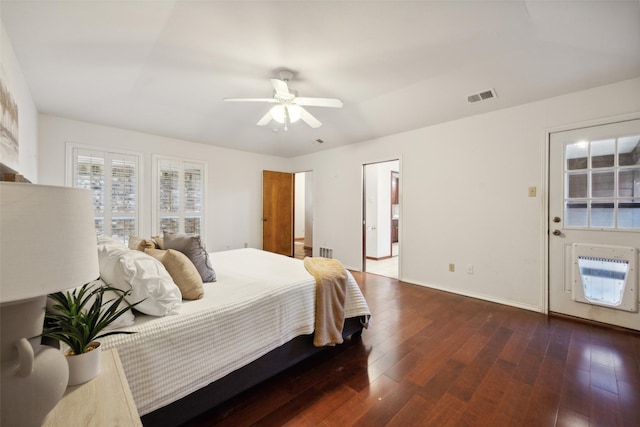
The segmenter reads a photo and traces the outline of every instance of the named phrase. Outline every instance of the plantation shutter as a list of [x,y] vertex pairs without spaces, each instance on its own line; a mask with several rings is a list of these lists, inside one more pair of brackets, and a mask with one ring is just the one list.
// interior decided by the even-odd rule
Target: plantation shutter
[[204,202],[204,163],[190,162],[168,158],[157,158],[157,175],[158,191],[157,195],[158,229],[160,233],[166,232],[203,234]]
[[138,235],[138,189],[139,177],[138,156],[134,155],[73,147],[72,152],[72,164],[73,169],[72,186],[79,188],[84,188],[92,190],[95,218],[96,234],[110,236],[127,244],[129,235]]

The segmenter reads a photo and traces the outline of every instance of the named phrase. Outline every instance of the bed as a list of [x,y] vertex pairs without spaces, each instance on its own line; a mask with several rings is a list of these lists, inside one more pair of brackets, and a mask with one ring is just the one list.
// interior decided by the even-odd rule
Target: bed
[[[183,301],[178,314],[163,316],[136,315],[134,325],[126,328],[137,333],[130,335],[114,335],[100,339],[105,349],[117,348],[137,407],[144,424],[154,426],[177,425],[192,418],[321,350],[313,345],[315,310],[315,280],[299,260],[255,249],[247,248],[209,254],[218,281],[204,284],[204,297],[198,300]],[[359,335],[368,323],[370,310],[352,275],[347,271],[347,279],[343,336]]]

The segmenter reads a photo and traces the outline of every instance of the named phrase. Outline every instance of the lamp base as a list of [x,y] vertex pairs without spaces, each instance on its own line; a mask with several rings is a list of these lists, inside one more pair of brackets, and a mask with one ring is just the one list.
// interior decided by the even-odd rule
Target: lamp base
[[2,350],[0,388],[0,426],[40,426],[48,414],[56,405],[62,397],[67,386],[68,378],[68,365],[65,357],[59,350],[39,344],[40,338],[32,339],[29,343],[27,339],[41,334],[47,296],[0,305],[0,319],[2,330],[0,338]]

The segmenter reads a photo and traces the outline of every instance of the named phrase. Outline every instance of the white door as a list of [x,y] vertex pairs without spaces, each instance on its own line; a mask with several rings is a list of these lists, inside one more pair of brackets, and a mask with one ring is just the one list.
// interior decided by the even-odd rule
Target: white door
[[[638,254],[640,247],[640,119],[555,133],[550,134],[549,192],[549,311],[640,330],[640,315],[637,308]],[[614,295],[620,296],[623,281],[626,286],[624,296],[634,292],[632,308],[627,304],[617,304]],[[593,294],[595,287],[593,279],[612,292],[604,296]],[[614,272],[617,267],[628,268],[631,264],[633,271]],[[627,255],[633,258],[631,263],[619,260]]]

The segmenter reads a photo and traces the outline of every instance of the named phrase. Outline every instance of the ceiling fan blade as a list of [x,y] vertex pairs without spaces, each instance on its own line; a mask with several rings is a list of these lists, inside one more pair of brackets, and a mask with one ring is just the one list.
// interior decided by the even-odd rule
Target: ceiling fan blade
[[271,79],[271,82],[275,90],[277,95],[284,97],[288,97],[290,96],[290,92],[289,92],[287,83],[285,81],[277,79]]
[[317,128],[319,127],[323,124],[306,110],[304,108],[300,107],[300,109],[301,119],[306,123],[312,128]]
[[299,105],[306,106],[311,106],[328,107],[339,108],[343,106],[343,102],[339,99],[331,98],[324,98],[302,97],[296,97],[294,102]]
[[278,102],[273,98],[225,98],[222,100],[232,102],[262,102],[273,103]]
[[269,110],[257,123],[258,126],[264,126],[268,124],[272,119],[271,111]]

